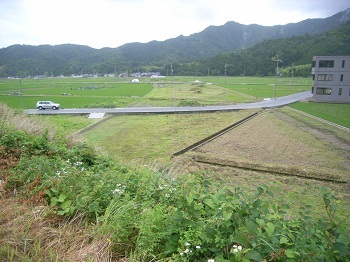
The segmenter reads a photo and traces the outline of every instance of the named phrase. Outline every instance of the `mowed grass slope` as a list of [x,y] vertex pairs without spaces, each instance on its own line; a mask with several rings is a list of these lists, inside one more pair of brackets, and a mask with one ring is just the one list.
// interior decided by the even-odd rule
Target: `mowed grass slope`
[[293,108],[315,116],[332,122],[341,125],[345,127],[350,128],[350,104],[343,104],[321,103],[311,103],[298,102],[289,106]]
[[224,112],[220,113],[188,114],[148,115],[125,115],[115,116],[101,123],[92,129],[83,133],[82,138],[89,143],[94,145],[104,152],[123,162],[145,160],[152,160],[156,159],[160,162],[164,163],[170,160],[172,154],[190,145],[195,142],[204,138],[238,121],[255,112],[255,110],[245,110],[247,111]]

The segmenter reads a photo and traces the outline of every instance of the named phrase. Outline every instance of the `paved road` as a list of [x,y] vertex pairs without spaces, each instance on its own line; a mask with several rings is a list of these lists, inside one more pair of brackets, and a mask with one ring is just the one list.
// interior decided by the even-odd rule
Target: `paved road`
[[312,97],[312,93],[309,91],[282,97],[275,99],[266,100],[252,103],[238,104],[218,106],[187,107],[157,107],[117,108],[112,109],[110,108],[90,108],[76,109],[44,110],[33,109],[25,110],[29,114],[43,114],[47,115],[54,114],[83,114],[98,113],[121,114],[128,114],[151,113],[180,113],[203,112],[224,111],[244,109],[261,108],[269,108],[278,107],[289,104]]

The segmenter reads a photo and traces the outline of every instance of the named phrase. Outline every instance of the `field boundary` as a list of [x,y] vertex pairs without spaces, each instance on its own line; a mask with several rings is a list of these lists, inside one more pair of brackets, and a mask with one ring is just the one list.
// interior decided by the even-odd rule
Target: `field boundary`
[[[227,161],[221,161],[217,159],[207,159],[206,157],[196,156],[192,156],[193,160],[199,163],[207,164],[215,166],[227,167],[236,168],[247,170],[274,174],[286,176],[292,176],[300,178],[320,181],[337,183],[342,184],[347,184],[347,181],[335,178],[322,178],[319,173],[313,173],[298,171],[293,171],[286,168],[281,169],[277,170],[272,167],[255,166],[254,164],[243,163],[245,164],[236,163],[235,161],[225,162]],[[322,175],[328,175],[327,173]]]
[[105,117],[93,123],[92,123],[89,125],[73,133],[73,136],[80,135],[92,129],[103,122],[107,121],[108,120],[112,117],[114,116],[112,115],[106,115]]
[[193,150],[209,142],[226,133],[240,125],[247,121],[248,121],[261,113],[263,111],[258,111],[239,121],[215,133],[191,145],[179,151],[175,152],[172,156],[173,157],[183,154],[188,151]]
[[288,106],[285,107],[293,111],[309,117],[322,122],[327,124],[338,128],[344,130],[348,132],[350,132],[350,128],[345,127],[343,126],[330,121],[317,117],[313,115],[297,109],[292,108]]

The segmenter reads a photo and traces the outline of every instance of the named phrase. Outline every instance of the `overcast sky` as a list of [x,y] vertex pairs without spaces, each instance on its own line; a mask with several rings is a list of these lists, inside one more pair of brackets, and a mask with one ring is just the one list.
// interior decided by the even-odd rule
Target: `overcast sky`
[[117,47],[126,43],[137,42],[145,43],[154,40],[161,41],[181,35],[187,36],[201,31],[211,25],[222,25],[229,21],[233,21],[243,24],[257,24],[268,26],[297,22],[310,18],[323,18],[331,16],[350,7],[350,0],[0,0],[0,49],[14,44],[26,44],[33,45],[48,44],[52,45],[68,43],[86,45],[94,48],[111,47]]

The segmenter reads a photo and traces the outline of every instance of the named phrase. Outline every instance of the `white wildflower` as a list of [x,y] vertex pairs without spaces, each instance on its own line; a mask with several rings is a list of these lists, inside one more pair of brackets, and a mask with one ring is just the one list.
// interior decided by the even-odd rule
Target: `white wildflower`
[[213,259],[208,259],[208,262],[215,262],[215,260]]
[[196,249],[200,249],[201,247],[200,246],[196,246]]
[[185,246],[191,246],[191,244],[187,242],[186,241]]
[[233,245],[232,247],[232,251],[233,253],[237,253],[242,250],[242,246]]
[[78,166],[84,164],[82,162],[78,161],[79,162],[75,162],[74,165],[74,166]]

